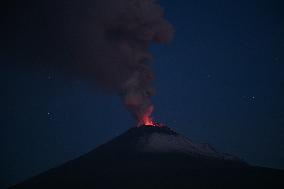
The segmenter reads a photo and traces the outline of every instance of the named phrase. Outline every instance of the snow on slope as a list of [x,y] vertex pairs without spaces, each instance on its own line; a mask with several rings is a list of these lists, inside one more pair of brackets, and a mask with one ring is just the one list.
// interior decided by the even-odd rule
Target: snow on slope
[[139,142],[140,150],[144,152],[162,152],[166,153],[171,152],[184,153],[193,156],[197,157],[199,156],[212,157],[220,159],[233,160],[241,160],[231,155],[220,153],[216,151],[213,147],[208,144],[202,144],[194,143],[190,140],[183,136],[176,133],[172,134],[164,133],[153,132],[155,133],[152,133],[146,137],[140,137]]

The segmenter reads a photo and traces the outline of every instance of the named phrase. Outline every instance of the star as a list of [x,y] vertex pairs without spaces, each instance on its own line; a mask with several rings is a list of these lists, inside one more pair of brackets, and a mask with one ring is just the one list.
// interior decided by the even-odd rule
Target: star
[[248,102],[254,102],[256,100],[256,96],[252,95],[253,96],[242,96],[243,99]]
[[47,78],[48,80],[52,80],[53,78],[52,79],[52,74],[49,74]]
[[48,118],[49,119],[53,119],[53,116],[51,112],[47,112]]

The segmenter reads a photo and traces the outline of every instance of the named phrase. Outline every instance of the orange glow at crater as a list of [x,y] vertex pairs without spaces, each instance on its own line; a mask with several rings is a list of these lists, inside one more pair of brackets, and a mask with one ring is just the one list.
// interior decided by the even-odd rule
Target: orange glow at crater
[[142,124],[146,126],[155,126],[155,124],[151,117],[144,117],[142,121]]
[[140,120],[138,126],[138,127],[142,126],[153,127],[162,127],[163,125],[154,121],[153,120],[151,117],[152,109],[144,115]]
[[151,117],[151,115],[153,111],[153,106],[151,106],[145,113],[140,120],[138,124],[138,128],[140,126],[157,127],[162,127],[162,124],[157,123],[154,121],[153,120]]

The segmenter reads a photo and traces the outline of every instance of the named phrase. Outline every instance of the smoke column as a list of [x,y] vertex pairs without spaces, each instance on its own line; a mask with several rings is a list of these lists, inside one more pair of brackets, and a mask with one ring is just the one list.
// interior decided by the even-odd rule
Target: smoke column
[[45,0],[41,1],[27,1],[23,2],[19,1],[16,6],[17,15],[21,15],[21,17],[15,17],[10,36],[14,36],[7,42],[11,46],[11,41],[15,41],[15,46],[23,50],[23,54],[29,54],[33,57],[38,55],[42,58],[49,61],[44,61],[46,65],[59,67],[74,77],[78,77],[87,81],[93,84],[94,82],[106,91],[118,94],[121,98],[128,111],[136,118],[139,123],[143,123],[144,118],[150,116],[153,110],[153,106],[151,102],[151,97],[155,91],[152,85],[152,81],[154,77],[150,65],[152,59],[148,49],[151,43],[162,43],[167,42],[171,39],[172,33],[172,27],[163,17],[163,10],[155,0],[76,0],[48,1]]

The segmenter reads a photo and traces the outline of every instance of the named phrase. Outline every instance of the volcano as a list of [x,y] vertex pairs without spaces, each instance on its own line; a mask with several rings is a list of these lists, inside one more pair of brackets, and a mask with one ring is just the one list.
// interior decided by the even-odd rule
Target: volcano
[[89,152],[82,156],[25,181],[10,188],[25,188],[29,189],[38,188],[135,188],[141,188],[145,189],[152,188],[211,188],[281,188],[280,185],[284,177],[284,171],[273,169],[254,166],[250,165],[241,159],[232,155],[221,153],[208,144],[197,144],[167,127],[142,126],[129,129],[123,134]]

